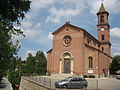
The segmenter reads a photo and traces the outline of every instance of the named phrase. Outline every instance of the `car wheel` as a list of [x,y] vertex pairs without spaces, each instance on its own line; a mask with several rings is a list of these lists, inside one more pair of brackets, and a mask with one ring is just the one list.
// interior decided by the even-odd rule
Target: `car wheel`
[[83,89],[87,87],[86,85],[82,85],[82,87]]
[[67,88],[67,85],[64,85],[61,87],[66,88]]

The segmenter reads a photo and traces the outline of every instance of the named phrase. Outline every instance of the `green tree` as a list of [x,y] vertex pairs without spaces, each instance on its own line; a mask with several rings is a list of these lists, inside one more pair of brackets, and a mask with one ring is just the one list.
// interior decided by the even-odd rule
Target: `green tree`
[[[16,45],[13,45],[13,44],[11,40],[11,35],[9,33],[8,29],[6,27],[5,23],[1,22],[0,23],[0,78],[1,80],[2,76],[4,76],[8,68],[9,62],[9,61],[13,56],[13,54],[16,54],[18,48],[17,44],[18,46],[17,42],[18,43],[17,41]],[[9,26],[8,24],[7,26]]]
[[1,20],[2,20],[6,21],[7,19],[7,21],[12,23],[13,22],[18,22],[19,24],[19,19],[22,18],[22,20],[25,16],[25,13],[28,12],[29,8],[30,10],[30,0],[0,0],[0,16]]
[[36,54],[35,59],[37,63],[36,64],[36,73],[40,75],[45,75],[46,74],[47,62],[46,58],[43,52],[42,51],[38,51]]
[[36,65],[35,67],[36,64],[34,56],[33,57],[31,53],[29,53],[27,59],[26,64],[27,66],[26,67],[28,72],[26,73],[31,74],[35,74],[35,69]]
[[21,75],[18,74],[20,74],[19,71],[20,70],[15,70],[17,71],[11,71],[8,76],[8,80],[12,83],[13,90],[17,90],[19,89],[15,86],[18,84],[19,86],[20,83]]
[[9,67],[8,71],[11,72],[11,71],[15,71],[16,67],[17,69],[20,62],[21,62],[21,58],[15,57],[14,57],[10,59],[9,62]]
[[110,72],[111,74],[115,74],[119,69],[120,71],[120,56],[114,56],[114,57],[111,64],[110,65]]
[[24,18],[25,17],[25,13],[29,11],[30,7],[30,1],[28,0],[0,0],[0,81],[2,77],[5,76],[8,69],[8,65],[10,64],[9,61],[14,55],[16,55],[19,48],[19,41],[16,41],[15,45],[12,40],[12,38],[11,40],[13,34],[16,35],[22,34],[23,36],[23,32],[19,29],[15,29],[14,26],[15,22],[17,25],[21,25],[20,24],[19,20]]
[[18,90],[18,87],[15,86],[20,84],[20,81],[22,73],[21,66],[23,63],[24,62],[20,59],[22,58],[14,57],[8,61],[10,61],[8,72],[7,75],[8,73],[8,79],[11,83],[13,87],[14,90]]
[[30,53],[29,53],[25,63],[21,65],[21,73],[24,75],[45,75],[46,74],[47,62],[46,58],[43,52],[42,51],[38,51],[35,56],[31,56],[33,55]]
[[22,61],[22,65],[21,63],[19,70],[20,68],[20,72],[22,76],[28,76],[29,75],[29,71],[27,70],[27,66],[26,61]]

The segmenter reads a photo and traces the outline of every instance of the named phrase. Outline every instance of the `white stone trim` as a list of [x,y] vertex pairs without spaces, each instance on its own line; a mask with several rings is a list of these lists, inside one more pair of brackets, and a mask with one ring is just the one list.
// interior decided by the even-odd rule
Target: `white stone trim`
[[62,60],[60,60],[59,72],[61,75],[62,71]]
[[70,55],[70,61],[71,69],[70,67],[71,71],[70,74],[73,74],[73,66],[74,68],[73,59],[73,54],[72,56],[71,52],[67,51],[65,51],[61,54],[60,59],[63,59],[61,60],[60,61],[59,70],[59,74],[61,74],[63,70],[61,69],[63,69],[63,65],[61,64],[63,64],[63,60],[64,60],[63,56],[65,53],[69,53]]
[[71,74],[73,74],[73,60],[71,60]]

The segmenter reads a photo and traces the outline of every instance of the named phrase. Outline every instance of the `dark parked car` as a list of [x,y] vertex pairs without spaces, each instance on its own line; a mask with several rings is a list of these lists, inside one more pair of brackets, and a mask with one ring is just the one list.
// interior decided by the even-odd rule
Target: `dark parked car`
[[88,84],[86,80],[84,78],[76,77],[70,77],[68,78],[67,78],[63,80],[55,82],[55,87],[58,88],[87,88]]

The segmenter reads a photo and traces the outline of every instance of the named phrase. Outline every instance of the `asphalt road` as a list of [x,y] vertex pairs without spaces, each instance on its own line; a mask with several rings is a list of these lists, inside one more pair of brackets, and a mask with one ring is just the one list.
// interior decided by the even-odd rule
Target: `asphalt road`
[[5,78],[4,77],[0,83],[0,90],[13,90],[11,85],[9,81]]

